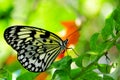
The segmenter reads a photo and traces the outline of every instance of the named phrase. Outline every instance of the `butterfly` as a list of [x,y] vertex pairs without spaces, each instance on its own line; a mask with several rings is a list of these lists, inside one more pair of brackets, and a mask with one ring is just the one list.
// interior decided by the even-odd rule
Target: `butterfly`
[[19,62],[20,62],[23,67],[29,71],[34,72],[42,72],[46,70],[51,65],[58,55],[59,54],[63,51],[65,51],[68,41],[68,39],[64,40],[63,41],[60,37],[53,33],[49,31],[43,29],[30,26],[15,25],[17,26],[12,26],[6,29],[4,33],[4,37],[6,41],[11,47],[17,51],[17,58]]

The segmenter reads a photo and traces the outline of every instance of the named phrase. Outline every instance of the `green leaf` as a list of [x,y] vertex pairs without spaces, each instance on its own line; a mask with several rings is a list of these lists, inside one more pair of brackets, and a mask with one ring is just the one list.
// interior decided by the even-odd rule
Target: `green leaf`
[[97,48],[98,53],[100,53],[104,50],[106,49],[107,45],[107,43],[105,42],[103,42],[99,44]]
[[86,55],[81,55],[77,58],[75,59],[75,63],[78,67],[83,68],[89,64],[91,62],[90,57],[92,55],[88,54],[84,54]]
[[99,43],[97,49],[98,53],[101,53],[102,51],[102,53],[106,50],[110,49],[114,44],[113,42],[109,41],[105,42],[101,42],[100,45]]
[[104,40],[108,40],[112,38],[113,36],[114,38],[113,28],[114,30],[114,22],[112,17],[108,17],[110,18],[106,19],[104,28],[102,29],[101,33]]
[[99,64],[98,67],[99,71],[106,74],[109,74],[112,66],[111,66],[107,64]]
[[77,74],[78,76],[81,70],[81,68],[75,68],[77,69],[72,69],[70,73],[71,77],[72,78],[74,78]]
[[69,71],[70,69],[70,67],[72,60],[71,56],[67,56],[65,57],[59,61],[54,62],[52,65],[58,70],[64,70]]
[[120,51],[120,44],[116,44],[117,49]]
[[74,59],[75,63],[79,68],[83,68],[87,66],[93,61],[94,61],[97,55],[94,53],[93,54],[89,52],[83,55],[78,56],[80,57]]
[[84,74],[82,77],[78,77],[80,78],[76,80],[102,80],[102,78],[98,75],[99,74],[93,71],[89,71],[85,73]]
[[103,80],[114,80],[111,76],[105,75],[103,76]]
[[86,54],[83,58],[82,61],[82,65],[85,67],[89,65],[92,61],[91,59],[91,55],[90,54]]
[[53,78],[51,79],[56,80],[70,80],[69,76],[67,76],[71,74],[70,73],[71,65],[70,67],[72,60],[73,59],[69,56],[67,56],[65,57],[59,61],[54,62],[52,65],[52,66],[56,68],[56,70],[53,75]]
[[115,28],[117,32],[120,31],[120,7],[117,7],[114,11],[112,15],[115,22]]
[[70,74],[65,71],[61,70],[56,70],[54,73],[53,78],[52,76],[52,80],[71,80],[68,74]]
[[75,64],[79,67],[83,67],[82,63],[83,57],[83,55],[79,56],[80,57],[73,59],[75,60]]
[[15,70],[20,70],[22,68],[19,62],[17,62],[19,61],[15,62],[9,65],[7,65],[3,68],[7,69],[7,71],[12,72],[10,73],[17,71]]
[[9,72],[4,69],[0,69],[0,80],[12,80],[12,73]]
[[115,22],[115,26],[116,34],[120,31],[120,23]]
[[94,51],[96,50],[97,42],[99,34],[100,33],[97,33],[93,34],[93,35],[90,40],[90,46],[91,50],[95,50]]
[[114,11],[112,15],[113,15],[114,20],[118,23],[120,23],[120,7],[118,6]]
[[26,72],[25,73],[17,77],[17,80],[34,80],[35,78],[39,73]]

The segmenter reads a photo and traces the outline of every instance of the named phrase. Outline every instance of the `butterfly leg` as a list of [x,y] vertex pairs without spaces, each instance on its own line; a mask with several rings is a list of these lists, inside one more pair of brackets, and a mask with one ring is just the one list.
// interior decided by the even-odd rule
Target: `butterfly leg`
[[79,56],[77,52],[72,48],[68,48],[66,49],[70,49],[78,56]]

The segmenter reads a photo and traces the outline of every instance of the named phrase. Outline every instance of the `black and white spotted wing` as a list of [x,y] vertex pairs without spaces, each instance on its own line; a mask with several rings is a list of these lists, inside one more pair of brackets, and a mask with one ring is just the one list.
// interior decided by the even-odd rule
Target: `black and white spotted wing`
[[66,39],[64,42],[63,40],[53,33],[43,29],[39,28],[32,27],[30,26],[12,26],[8,28],[7,28],[4,33],[4,37],[7,43],[12,46],[12,48],[16,50],[18,52],[17,56],[19,61],[23,66],[25,68],[30,71],[35,72],[42,72],[46,70],[51,64],[55,59],[59,53],[63,50],[65,50],[68,40]]

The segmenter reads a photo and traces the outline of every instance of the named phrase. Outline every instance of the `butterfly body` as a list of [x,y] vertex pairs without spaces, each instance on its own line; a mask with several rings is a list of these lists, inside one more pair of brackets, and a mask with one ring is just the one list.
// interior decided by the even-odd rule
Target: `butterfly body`
[[42,72],[46,70],[52,63],[61,51],[62,51],[66,49],[66,44],[67,46],[68,39],[67,39],[64,41],[59,37],[55,34],[46,30],[39,28],[37,28],[29,26],[12,26],[8,28],[7,28],[4,33],[4,37],[6,41],[10,46],[18,52],[17,57],[19,61],[23,66],[25,68],[30,71],[35,72]]

